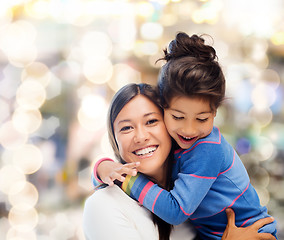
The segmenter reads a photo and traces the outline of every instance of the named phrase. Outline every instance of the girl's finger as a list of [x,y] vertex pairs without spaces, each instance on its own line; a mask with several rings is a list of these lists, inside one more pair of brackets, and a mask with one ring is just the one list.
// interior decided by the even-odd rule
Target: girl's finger
[[103,182],[109,185],[109,186],[113,186],[114,184],[110,177],[106,177]]
[[113,172],[110,177],[112,180],[112,181],[117,180],[121,182],[123,182],[125,180],[125,176],[124,178],[120,173],[116,172]]
[[121,168],[114,170],[121,175],[125,174],[127,175],[136,176],[137,172],[136,168],[130,167],[121,167]]
[[122,167],[133,168],[137,168],[140,164],[140,162],[131,162],[133,163],[128,163],[123,165]]

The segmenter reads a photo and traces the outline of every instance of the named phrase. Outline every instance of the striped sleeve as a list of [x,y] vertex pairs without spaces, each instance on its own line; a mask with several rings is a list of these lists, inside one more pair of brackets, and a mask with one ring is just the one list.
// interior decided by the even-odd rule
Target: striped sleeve
[[[181,223],[176,221],[177,219],[175,214],[179,209],[179,205],[176,201],[171,195],[170,193],[161,188],[156,184],[149,180],[142,174],[138,174],[134,177],[127,175],[126,179],[122,185],[123,191],[127,193],[131,197],[138,201],[138,202],[157,215],[164,218],[168,222],[172,224],[177,224]],[[162,194],[162,199],[169,198],[169,201],[176,202],[175,207],[177,208],[172,210],[172,207],[167,207],[167,201],[159,202],[159,206],[155,206],[158,200]],[[183,217],[178,219],[179,221],[183,222],[189,217],[183,214],[182,213]]]
[[180,173],[178,173],[178,177],[174,183],[174,188],[170,191],[165,190],[151,181],[142,174],[135,177],[127,176],[127,181],[125,181],[122,188],[130,196],[138,201],[144,206],[165,221],[173,225],[177,225],[187,220],[197,209],[215,181],[219,173],[221,161],[214,162],[211,157],[210,167],[205,159],[210,159],[205,152],[201,152],[198,154],[193,154],[190,158],[184,157],[186,158],[183,162]]

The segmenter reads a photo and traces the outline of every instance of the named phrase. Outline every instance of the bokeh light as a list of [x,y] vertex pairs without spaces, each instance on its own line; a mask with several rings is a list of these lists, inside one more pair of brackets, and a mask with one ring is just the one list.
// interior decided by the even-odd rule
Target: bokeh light
[[91,31],[93,32],[89,32],[84,35],[81,41],[81,47],[84,58],[91,58],[109,57],[111,53],[112,49],[112,43],[108,36],[105,33],[101,32],[95,32]]
[[35,240],[37,239],[35,231],[25,231],[25,232],[17,230],[18,229],[11,227],[13,228],[10,228],[6,236],[6,240]]
[[19,108],[15,110],[12,117],[12,121],[15,128],[16,129],[20,132],[26,134],[30,134],[36,131],[40,126],[42,121],[42,117],[40,111],[36,109],[34,110],[28,110],[20,108]]
[[99,84],[107,83],[108,82],[112,75],[113,69],[112,64],[110,60],[106,58],[93,58],[85,61],[83,68],[83,70],[84,74],[88,80],[94,83]]
[[0,29],[4,27],[8,24],[11,23],[11,22],[13,18],[13,14],[12,10],[8,8],[2,7],[0,11]]
[[22,67],[26,66],[31,63],[36,59],[37,55],[37,48],[33,45],[35,40],[36,35],[36,31],[32,24],[28,22],[23,20],[19,20],[8,25],[4,28],[0,29],[0,47],[5,53],[10,63],[18,67]]
[[149,22],[150,23],[146,23],[141,26],[141,35],[144,39],[149,40],[153,40],[158,39],[162,36],[163,32],[163,26],[157,23],[153,23]]
[[49,84],[51,76],[51,75],[47,66],[44,64],[40,62],[33,62],[24,69],[22,73],[22,81],[25,81],[32,80],[42,84],[43,87],[45,87]]
[[28,15],[34,18],[42,19],[47,17],[49,13],[50,8],[50,4],[48,1],[44,0],[40,0],[38,1],[32,1],[29,3],[25,5],[25,10],[27,14]]
[[4,193],[8,195],[9,194],[17,193],[19,190],[20,189],[24,187],[26,177],[25,176],[23,172],[21,171],[16,167],[12,165],[4,165],[0,170],[0,190]]
[[30,174],[34,173],[39,170],[41,166],[43,161],[43,157],[41,152],[35,145],[27,144],[15,150],[13,157],[13,160],[14,164],[18,167],[26,174]]
[[44,102],[46,98],[46,94],[45,90],[41,84],[35,81],[31,80],[27,81],[24,81],[18,89],[16,94],[17,102],[22,108],[30,110],[31,109],[37,109],[41,107],[41,106]]
[[105,99],[100,96],[96,95],[88,95],[83,98],[81,107],[78,112],[78,119],[81,125],[85,128],[89,130],[94,131],[98,130],[104,126],[105,126],[106,122],[107,105],[106,104]]
[[38,221],[38,214],[36,210],[28,204],[21,203],[12,207],[9,213],[8,219],[12,227],[18,230],[18,231],[25,232],[33,230],[36,226]]
[[26,205],[34,207],[37,204],[38,200],[38,192],[35,186],[29,182],[25,182],[25,183],[17,193],[13,194],[9,194],[9,202],[10,202],[12,206],[16,206],[20,204],[26,204]]
[[28,135],[26,133],[22,133],[17,130],[14,126],[14,125],[11,121],[7,121],[9,122],[6,122],[0,126],[0,143],[4,148],[9,149],[15,149],[25,144],[28,139]]
[[7,119],[10,115],[10,108],[7,102],[1,99],[0,100],[0,106],[1,112],[0,119],[0,123]]

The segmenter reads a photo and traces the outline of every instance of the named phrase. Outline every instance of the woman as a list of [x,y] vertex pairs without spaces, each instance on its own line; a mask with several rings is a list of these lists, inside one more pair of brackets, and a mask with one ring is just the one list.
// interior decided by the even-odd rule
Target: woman
[[[172,186],[170,175],[171,167],[171,163],[168,156],[171,156],[171,139],[168,134],[163,121],[163,112],[159,105],[155,100],[158,99],[156,93],[149,85],[143,84],[138,85],[134,84],[129,84],[121,89],[114,97],[110,107],[108,118],[109,137],[116,156],[122,163],[139,161],[138,171],[146,175],[162,187],[169,190]],[[87,239],[170,239],[189,239],[193,239],[194,234],[191,230],[190,222],[187,222],[174,228],[171,234],[172,227],[148,211],[126,195],[116,186],[112,186],[96,191],[86,202],[84,213],[84,231]],[[242,237],[241,233],[234,235],[236,229],[232,227],[229,232],[223,239],[235,240],[234,236],[245,238],[247,234]],[[248,239],[257,239],[257,230],[251,229],[249,231],[253,235]],[[152,215],[153,222],[149,217]],[[275,239],[271,237],[266,239]]]

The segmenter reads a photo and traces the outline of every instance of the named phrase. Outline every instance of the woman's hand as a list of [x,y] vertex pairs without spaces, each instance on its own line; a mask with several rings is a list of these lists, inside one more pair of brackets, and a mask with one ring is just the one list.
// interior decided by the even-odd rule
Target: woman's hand
[[235,224],[235,214],[233,210],[229,208],[227,209],[226,210],[227,217],[228,219],[228,223],[222,238],[222,240],[276,240],[276,239],[272,234],[268,233],[258,233],[258,229],[265,225],[270,223],[274,221],[275,220],[271,217],[264,218],[257,221],[253,224],[249,226],[244,228],[242,227],[237,227]]
[[140,164],[140,162],[138,162],[123,164],[117,162],[109,161],[103,161],[98,165],[97,170],[97,174],[103,182],[109,185],[110,186],[114,185],[114,181],[117,180],[121,182],[123,182],[126,178],[122,175],[127,175],[136,176],[137,174],[137,169],[136,169]]

